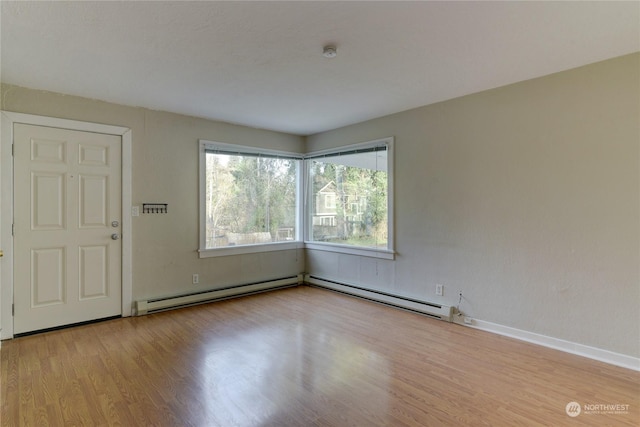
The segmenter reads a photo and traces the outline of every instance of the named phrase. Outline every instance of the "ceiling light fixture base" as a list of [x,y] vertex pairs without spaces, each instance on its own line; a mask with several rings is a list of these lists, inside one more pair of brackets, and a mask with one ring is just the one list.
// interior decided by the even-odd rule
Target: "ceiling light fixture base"
[[330,45],[323,47],[323,56],[327,58],[333,58],[337,56],[337,50],[335,46]]

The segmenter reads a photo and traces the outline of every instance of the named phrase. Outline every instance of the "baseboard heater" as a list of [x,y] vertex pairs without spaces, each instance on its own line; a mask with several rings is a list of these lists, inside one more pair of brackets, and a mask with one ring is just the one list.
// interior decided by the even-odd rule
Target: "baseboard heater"
[[143,315],[166,310],[184,307],[225,299],[253,294],[267,291],[299,285],[303,283],[303,275],[298,275],[280,279],[248,284],[233,286],[214,290],[168,297],[136,301],[136,315]]
[[366,289],[358,286],[338,282],[317,277],[310,275],[305,275],[305,283],[311,285],[329,289],[396,307],[409,310],[448,322],[452,322],[452,307],[444,305],[412,299],[383,292]]

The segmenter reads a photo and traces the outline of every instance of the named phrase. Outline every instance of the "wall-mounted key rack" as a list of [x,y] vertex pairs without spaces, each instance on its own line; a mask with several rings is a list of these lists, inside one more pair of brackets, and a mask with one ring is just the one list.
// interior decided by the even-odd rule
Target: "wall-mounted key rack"
[[168,211],[168,204],[166,203],[143,203],[143,214],[165,213],[169,212]]

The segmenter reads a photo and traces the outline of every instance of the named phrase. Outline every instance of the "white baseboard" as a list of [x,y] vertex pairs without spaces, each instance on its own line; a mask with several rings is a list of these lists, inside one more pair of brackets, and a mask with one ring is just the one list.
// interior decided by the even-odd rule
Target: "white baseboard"
[[636,371],[640,371],[640,359],[630,356],[580,344],[564,340],[509,327],[481,320],[473,319],[473,324],[465,326],[509,337],[554,349],[596,360]]

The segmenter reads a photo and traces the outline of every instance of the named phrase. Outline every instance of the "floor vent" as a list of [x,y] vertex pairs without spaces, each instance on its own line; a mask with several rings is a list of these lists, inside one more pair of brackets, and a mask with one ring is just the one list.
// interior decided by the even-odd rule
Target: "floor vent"
[[303,275],[298,275],[280,279],[248,284],[207,291],[153,299],[136,301],[136,315],[142,315],[167,310],[200,304],[225,299],[268,291],[298,285],[302,283]]
[[379,291],[370,290],[357,286],[320,278],[312,275],[306,275],[304,281],[307,284],[329,289],[351,295],[400,308],[420,313],[430,317],[449,322],[452,322],[452,307],[444,305],[423,301],[416,300]]

